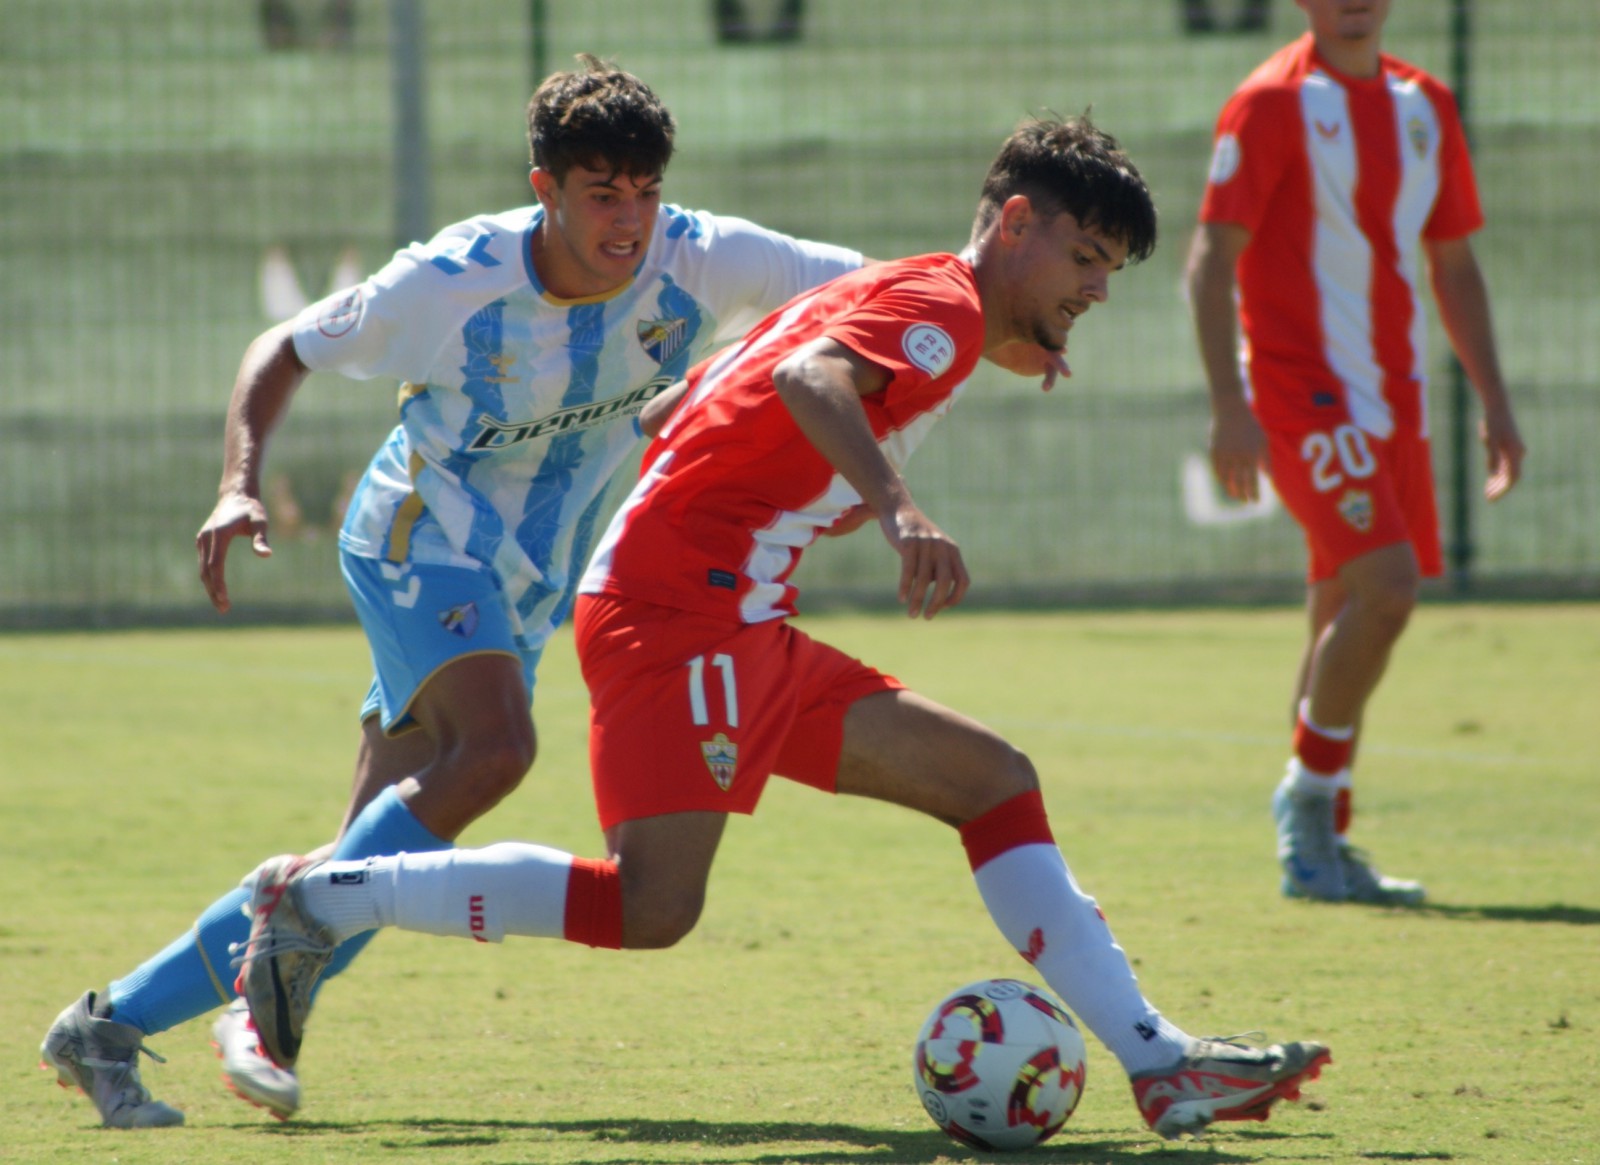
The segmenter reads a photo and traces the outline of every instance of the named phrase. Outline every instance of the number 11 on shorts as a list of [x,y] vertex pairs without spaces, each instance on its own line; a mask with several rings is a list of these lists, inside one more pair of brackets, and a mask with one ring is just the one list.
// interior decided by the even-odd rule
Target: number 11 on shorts
[[[693,725],[702,726],[710,724],[705,683],[706,657],[702,655],[689,659],[686,665],[689,672],[689,692]],[[739,727],[737,695],[733,658],[729,655],[720,653],[711,657],[711,666],[721,672],[726,727],[733,728]]]

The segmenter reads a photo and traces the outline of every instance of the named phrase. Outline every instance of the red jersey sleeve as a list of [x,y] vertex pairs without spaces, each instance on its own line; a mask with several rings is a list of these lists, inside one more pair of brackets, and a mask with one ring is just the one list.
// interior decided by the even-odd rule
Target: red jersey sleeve
[[945,272],[912,271],[882,286],[827,326],[824,333],[889,372],[891,381],[879,397],[888,408],[920,396],[923,389],[936,383],[941,391],[969,376],[982,352],[984,336],[983,316],[971,281],[951,279]]
[[1224,107],[1216,125],[1211,165],[1199,215],[1201,223],[1234,223],[1254,232],[1261,224],[1273,196],[1293,160],[1304,131],[1294,113],[1292,92],[1280,87],[1253,86],[1237,91]]
[[1441,131],[1439,162],[1439,190],[1435,204],[1423,231],[1424,239],[1445,240],[1463,237],[1479,229],[1484,221],[1466,138],[1453,94],[1443,84],[1431,83],[1425,89],[1435,108]]

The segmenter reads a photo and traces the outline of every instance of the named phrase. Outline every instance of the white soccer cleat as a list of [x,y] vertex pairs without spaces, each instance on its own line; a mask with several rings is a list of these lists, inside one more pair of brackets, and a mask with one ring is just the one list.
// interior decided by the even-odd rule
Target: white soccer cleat
[[281,1121],[296,1113],[300,1103],[300,1083],[295,1072],[280,1067],[269,1058],[263,1049],[245,1000],[241,997],[223,1011],[212,1027],[213,1043],[223,1064],[224,1081],[241,1099],[269,1111]]
[[234,990],[245,999],[263,1051],[280,1068],[293,1070],[300,1050],[305,1022],[311,1010],[315,983],[331,959],[337,945],[332,931],[313,920],[302,908],[298,886],[305,874],[321,863],[297,855],[284,855],[264,861],[244,883],[252,888],[248,906],[253,918],[250,936],[233,961],[240,967]]
[[1283,871],[1282,892],[1285,897],[1318,899],[1328,901],[1347,901],[1349,894],[1335,824],[1334,796],[1298,790],[1292,769],[1273,793],[1272,810],[1277,831],[1278,858]]
[[78,1087],[95,1105],[105,1127],[126,1129],[176,1126],[184,1124],[184,1113],[152,1098],[140,1079],[137,1056],[142,1052],[161,1063],[163,1059],[143,1046],[144,1035],[139,1029],[94,1014],[95,992],[88,991],[58,1016],[41,1045],[41,1067],[56,1069],[61,1087]]
[[1218,1039],[1202,1039],[1171,1069],[1136,1074],[1130,1080],[1138,1106],[1148,1125],[1159,1135],[1172,1141],[1186,1134],[1198,1136],[1214,1121],[1267,1120],[1272,1107],[1279,1099],[1298,1100],[1302,1082],[1316,1078],[1331,1058],[1327,1047],[1317,1042],[1300,1042],[1256,1048]]

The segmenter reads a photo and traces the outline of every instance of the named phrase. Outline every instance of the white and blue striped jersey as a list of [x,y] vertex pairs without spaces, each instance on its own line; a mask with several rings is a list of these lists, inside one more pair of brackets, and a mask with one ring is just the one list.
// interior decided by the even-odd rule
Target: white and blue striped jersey
[[863,264],[860,253],[780,235],[746,221],[663,205],[646,255],[629,284],[605,296],[564,302],[544,292],[531,264],[531,237],[544,215],[538,206],[470,219],[403,250],[364,283],[308,307],[293,321],[295,350],[306,366],[364,379],[386,375],[400,379],[400,423],[374,457],[352,498],[340,537],[346,551],[401,566],[411,562],[490,567],[499,578],[518,633],[534,648],[542,644],[564,617],[594,537],[607,485],[641,437],[636,414],[714,347],[731,340],[799,293]]

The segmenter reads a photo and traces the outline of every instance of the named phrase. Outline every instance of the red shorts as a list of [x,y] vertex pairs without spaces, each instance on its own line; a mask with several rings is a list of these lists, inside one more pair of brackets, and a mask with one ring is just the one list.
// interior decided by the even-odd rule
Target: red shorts
[[581,667],[591,698],[590,761],[597,806],[602,829],[630,820],[691,810],[752,814],[769,776],[774,773],[830,793],[835,788],[845,713],[854,702],[869,694],[902,689],[901,683],[777,620],[745,624],[610,595],[580,595],[574,620]]
[[1344,564],[1366,554],[1403,541],[1412,544],[1423,576],[1439,576],[1443,568],[1429,444],[1424,437],[1399,433],[1384,441],[1347,423],[1318,430],[1269,430],[1270,475],[1275,490],[1303,530],[1309,550],[1308,581],[1314,583],[1330,580]]

